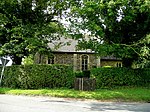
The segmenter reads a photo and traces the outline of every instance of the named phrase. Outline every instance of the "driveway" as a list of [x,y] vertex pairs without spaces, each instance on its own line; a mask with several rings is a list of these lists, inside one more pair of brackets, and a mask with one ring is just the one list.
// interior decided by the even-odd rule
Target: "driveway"
[[75,100],[59,98],[43,97],[36,97],[22,96],[4,95],[0,95],[0,112],[150,112],[150,104],[148,103],[133,103],[115,102],[103,102],[93,101],[85,100],[87,101]]

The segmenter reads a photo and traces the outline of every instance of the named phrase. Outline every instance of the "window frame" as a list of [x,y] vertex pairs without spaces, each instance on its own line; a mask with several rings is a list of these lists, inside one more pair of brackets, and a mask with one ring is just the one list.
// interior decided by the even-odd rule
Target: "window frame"
[[81,70],[83,71],[87,71],[89,68],[89,56],[84,54],[85,55],[81,55]]
[[50,56],[49,58],[48,56],[47,64],[55,64],[55,56]]

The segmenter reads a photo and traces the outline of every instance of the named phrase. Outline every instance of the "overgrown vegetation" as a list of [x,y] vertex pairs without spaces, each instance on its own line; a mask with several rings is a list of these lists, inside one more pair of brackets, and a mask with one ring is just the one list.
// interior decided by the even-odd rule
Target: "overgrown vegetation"
[[122,68],[94,68],[96,69],[92,69],[91,72],[92,76],[96,78],[96,87],[97,89],[104,88],[111,88],[125,86],[150,86],[150,69],[147,68],[143,69],[138,69]]
[[150,70],[149,68],[141,69],[121,68],[95,68],[90,71],[79,72],[73,73],[72,67],[67,65],[25,65],[19,66],[15,65],[17,66],[6,67],[4,75],[2,82],[2,86],[4,87],[13,88],[32,89],[36,89],[53,88],[67,88],[69,89],[74,87],[74,85],[75,77],[80,78],[84,77],[88,77],[95,78],[96,80],[96,89],[109,88],[118,88],[123,86],[134,87],[150,87]]
[[5,94],[22,95],[29,95],[38,96],[36,95],[55,97],[75,98],[86,99],[92,99],[104,101],[134,101],[145,102],[149,102],[150,100],[150,89],[148,88],[139,88],[135,87],[133,88],[128,88],[110,89],[102,89],[94,91],[78,91],[71,89],[63,89],[65,88],[59,89],[48,89],[30,90],[13,89],[5,88],[0,88],[0,94]]
[[7,67],[5,70],[5,76],[2,83],[3,87],[18,88],[28,89],[51,88],[59,88],[61,87],[72,88],[74,80],[74,77],[73,72],[71,67],[66,65],[28,65],[24,66],[15,66]]
[[1,0],[0,5],[0,55],[5,56],[5,55],[9,55],[13,57],[13,62],[18,65],[20,65],[22,60],[25,56],[29,57],[29,54],[35,55],[36,52],[49,55],[51,51],[51,50],[47,45],[47,44],[57,40],[64,35],[65,31],[64,32],[64,27],[59,20],[60,20],[62,14],[66,12],[67,8],[67,7],[71,6],[64,0],[60,2],[57,0],[18,0]]
[[[72,24],[70,28],[71,30],[70,32],[75,34],[73,38],[79,39],[78,49],[91,49],[96,52],[101,56],[105,56],[112,55],[116,57],[121,58],[125,67],[131,67],[133,63],[138,65],[142,68],[146,67],[150,67],[149,56],[150,58],[150,47],[149,49],[150,41],[150,1],[148,0],[91,0],[81,0],[76,0],[79,2],[75,4],[75,6],[71,8],[72,16],[70,20]],[[88,32],[90,32],[88,39],[84,38],[83,39],[84,35],[83,31]]]
[[75,72],[75,77],[80,78],[86,77],[90,78],[90,71],[88,70],[86,71],[81,71]]

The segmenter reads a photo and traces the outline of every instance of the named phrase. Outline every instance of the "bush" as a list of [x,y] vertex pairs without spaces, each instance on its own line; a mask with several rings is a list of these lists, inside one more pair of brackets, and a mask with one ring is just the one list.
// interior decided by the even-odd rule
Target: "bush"
[[94,69],[91,70],[92,77],[93,75],[96,79],[96,87],[97,89],[104,88],[111,88],[121,86],[146,86],[150,85],[150,69],[138,69],[122,68],[96,68]]
[[34,64],[33,55],[29,55],[29,56],[24,57],[22,61],[22,65],[33,65]]
[[86,77],[90,78],[90,71],[88,70],[84,71],[83,72],[83,76]]
[[135,69],[135,74],[140,77],[141,77],[141,80],[139,81],[138,82],[139,85],[145,86],[149,86],[150,84],[150,69],[149,68],[146,68],[142,69]]
[[73,87],[74,77],[72,67],[65,65],[24,65],[26,66],[20,65],[22,66],[16,66],[6,67],[2,84],[3,84],[3,87],[20,88],[27,89],[31,89],[48,88],[59,88],[63,87],[67,88],[71,88]]
[[79,71],[81,72],[75,72],[75,77],[77,78],[81,78],[85,77],[90,78],[90,71],[88,70],[86,71],[81,71],[83,72]]
[[76,78],[83,78],[84,74],[83,76],[83,72],[76,72],[74,73]]

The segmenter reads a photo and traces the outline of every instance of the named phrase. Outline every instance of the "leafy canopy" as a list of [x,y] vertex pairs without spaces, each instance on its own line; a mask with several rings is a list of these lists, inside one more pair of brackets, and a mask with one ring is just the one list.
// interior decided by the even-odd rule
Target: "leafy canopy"
[[[150,60],[150,47],[149,49],[150,43],[150,9],[150,1],[148,0],[98,0],[100,1],[94,0],[89,1],[85,0],[80,0],[76,6],[72,7],[72,18],[70,18],[70,22],[72,23],[70,31],[74,31],[75,36],[76,34],[78,39],[80,34],[80,42],[79,47],[85,49],[89,49],[89,48],[95,51],[101,55],[112,55],[123,58],[123,64],[126,66],[131,66],[131,64],[135,61],[143,62],[145,59],[146,63]],[[88,39],[87,39],[83,36],[81,31],[86,31],[90,33],[90,35]]]
[[64,29],[59,20],[67,8],[68,6],[67,2],[64,0],[63,1],[57,0],[1,0],[0,7],[0,44],[1,48],[0,49],[0,55],[9,55],[13,57],[16,64],[21,62],[17,62],[17,60],[21,59],[22,57],[27,56],[30,54],[35,54],[36,52],[45,53],[47,54],[51,51],[47,44],[52,41],[60,38],[64,31]]

